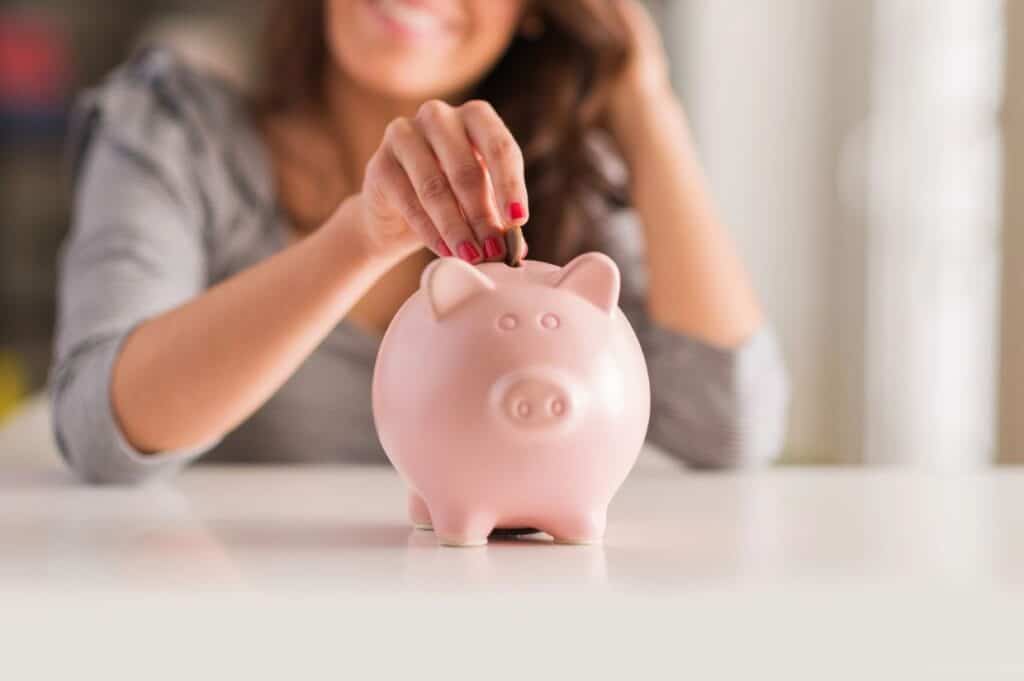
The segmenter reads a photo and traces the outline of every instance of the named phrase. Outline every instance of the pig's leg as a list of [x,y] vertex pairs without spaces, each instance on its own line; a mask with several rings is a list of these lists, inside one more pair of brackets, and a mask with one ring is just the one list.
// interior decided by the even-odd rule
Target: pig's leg
[[432,530],[432,525],[431,516],[428,507],[421,497],[415,492],[410,490],[408,497],[408,512],[412,523],[416,529],[425,530]]
[[434,530],[441,544],[448,546],[466,547],[486,545],[488,536],[494,530],[495,520],[492,514],[457,508],[434,505],[432,515]]
[[551,519],[542,529],[553,536],[556,543],[567,544],[592,544],[601,542],[605,533],[606,521],[606,508],[598,509],[571,509]]

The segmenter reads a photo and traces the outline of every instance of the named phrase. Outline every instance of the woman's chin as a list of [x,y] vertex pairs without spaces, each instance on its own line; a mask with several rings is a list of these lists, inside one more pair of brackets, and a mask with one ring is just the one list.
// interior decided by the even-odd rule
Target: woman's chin
[[349,69],[349,76],[358,82],[363,88],[390,99],[424,101],[431,99],[446,99],[453,93],[461,91],[457,84],[424,79],[424,75],[433,72],[421,64],[414,66],[398,66],[386,69],[377,68],[370,72],[360,72]]
[[[367,90],[402,99],[442,99],[465,90],[500,58],[514,32],[519,9],[498,0],[481,0],[481,5],[454,0],[338,0],[329,4],[327,38],[332,56],[349,78]],[[495,12],[498,5],[505,6],[505,12]]]

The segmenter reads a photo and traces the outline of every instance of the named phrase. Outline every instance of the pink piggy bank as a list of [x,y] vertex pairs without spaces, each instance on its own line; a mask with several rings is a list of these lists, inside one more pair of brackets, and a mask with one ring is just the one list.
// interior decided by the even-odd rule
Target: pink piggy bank
[[593,543],[603,539],[608,504],[634,464],[646,435],[650,411],[649,380],[641,346],[618,304],[621,275],[611,259],[597,252],[579,256],[563,268],[531,260],[515,268],[496,262],[475,267],[452,257],[437,259],[423,272],[420,289],[398,310],[380,345],[373,382],[373,413],[382,447],[410,488],[409,511],[415,526],[434,529],[442,545],[482,546],[495,528],[537,528],[564,543]]

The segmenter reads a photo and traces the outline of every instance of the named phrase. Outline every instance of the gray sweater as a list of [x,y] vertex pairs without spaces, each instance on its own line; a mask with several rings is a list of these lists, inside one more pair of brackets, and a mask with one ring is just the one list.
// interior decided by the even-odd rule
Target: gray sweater
[[[187,67],[163,50],[141,53],[77,104],[70,146],[75,195],[72,229],[62,252],[56,349],[50,392],[57,445],[71,468],[87,481],[133,482],[171,475],[194,460],[281,462],[385,462],[369,408],[371,377],[379,339],[342,320],[280,390],[243,424],[219,440],[189,450],[139,454],[125,439],[113,415],[110,398],[111,371],[123,340],[137,324],[194,298],[209,287],[286,247],[288,227],[275,196],[267,150],[251,121],[241,96],[225,83]],[[644,265],[642,234],[632,213],[625,211],[591,227],[595,242],[619,264],[623,274],[622,306],[643,344],[652,382],[652,415],[648,439],[685,462],[706,468],[768,462],[778,454],[783,438],[789,388],[776,340],[770,329],[762,329],[735,350],[720,349],[652,324],[644,311]]]

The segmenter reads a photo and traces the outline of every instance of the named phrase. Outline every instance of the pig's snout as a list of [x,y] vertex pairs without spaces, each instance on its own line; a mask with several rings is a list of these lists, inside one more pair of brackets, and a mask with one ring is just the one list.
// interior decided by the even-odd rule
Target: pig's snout
[[565,381],[553,376],[541,374],[524,374],[507,379],[498,386],[498,400],[503,417],[515,427],[523,429],[547,429],[562,425],[570,419],[575,407],[572,392]]

